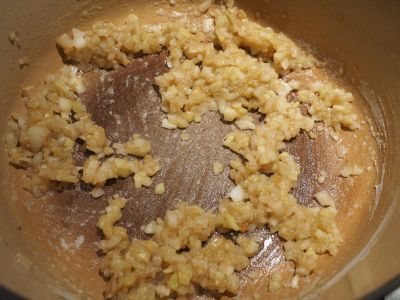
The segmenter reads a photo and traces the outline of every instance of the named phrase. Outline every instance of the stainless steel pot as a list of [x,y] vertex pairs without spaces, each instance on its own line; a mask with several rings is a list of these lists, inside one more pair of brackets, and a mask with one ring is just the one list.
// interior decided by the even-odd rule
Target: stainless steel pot
[[[352,81],[369,105],[385,142],[383,157],[384,164],[381,184],[377,186],[377,206],[366,218],[365,227],[356,231],[358,236],[354,243],[349,243],[345,256],[340,258],[338,264],[323,285],[316,288],[310,297],[320,297],[324,299],[346,299],[359,298],[380,287],[400,272],[400,259],[398,255],[400,240],[397,230],[400,226],[400,210],[397,202],[399,198],[400,162],[397,156],[400,152],[400,87],[398,83],[400,76],[400,3],[394,0],[376,1],[365,1],[361,0],[345,1],[275,0],[261,1],[238,1],[238,5],[294,38],[300,39],[312,45],[327,57],[342,63],[348,79]],[[74,26],[84,27],[97,19],[111,19],[132,9],[146,20],[154,18],[154,3],[138,1],[49,1],[45,0],[29,1],[2,1],[2,10],[0,20],[0,47],[1,51],[0,68],[2,76],[0,83],[0,136],[4,133],[9,114],[21,104],[18,100],[21,85],[40,83],[46,73],[53,71],[62,64],[55,48],[55,39],[61,34]],[[96,278],[79,275],[71,262],[55,257],[52,272],[45,262],[50,254],[45,252],[32,254],[37,244],[47,242],[39,239],[44,233],[35,231],[47,229],[35,227],[35,219],[30,218],[29,209],[22,213],[19,207],[18,181],[12,180],[15,171],[9,167],[4,149],[4,143],[0,143],[0,200],[0,284],[17,293],[33,299],[84,298],[101,296]],[[21,46],[12,45],[7,38],[8,31],[19,31]],[[27,55],[30,59],[30,67],[21,69],[16,61]],[[56,277],[55,270],[61,271]]]

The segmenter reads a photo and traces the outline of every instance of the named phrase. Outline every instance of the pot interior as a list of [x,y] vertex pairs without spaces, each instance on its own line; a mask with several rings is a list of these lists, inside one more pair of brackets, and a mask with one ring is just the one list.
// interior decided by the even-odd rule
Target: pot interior
[[[399,132],[395,131],[400,121],[395,117],[400,111],[399,103],[400,87],[397,83],[400,73],[400,45],[397,36],[400,23],[398,19],[399,5],[392,1],[378,4],[374,2],[365,3],[360,0],[348,2],[313,1],[238,1],[238,5],[260,21],[305,43],[313,46],[318,54],[331,60],[332,68],[344,68],[344,82],[351,83],[352,91],[366,102],[360,110],[362,114],[370,116],[382,142],[378,148],[383,165],[373,179],[378,183],[372,196],[362,189],[363,185],[348,195],[369,202],[360,218],[349,217],[343,226],[352,238],[335,262],[330,264],[316,288],[327,297],[332,297],[339,292],[345,297],[359,297],[386,281],[400,270],[400,262],[391,261],[390,257],[375,259],[383,251],[390,253],[398,241],[392,232],[396,225],[393,221],[387,225],[390,215],[396,213],[395,204],[398,194],[397,182],[400,178],[400,162],[394,157],[398,153]],[[31,196],[23,190],[21,182],[22,171],[9,168],[3,142],[0,147],[0,163],[4,165],[0,174],[0,189],[3,193],[0,214],[0,261],[4,271],[0,276],[0,282],[11,289],[31,298],[100,298],[104,282],[98,273],[98,258],[93,251],[93,244],[98,236],[95,227],[97,213],[105,206],[89,199],[74,202],[74,196],[70,195],[66,198],[55,196],[51,199],[40,200],[30,207]],[[0,34],[5,38],[9,31],[20,31],[21,48],[17,48],[4,38],[0,44],[3,55],[0,66],[4,76],[1,83],[0,100],[2,118],[1,135],[5,132],[7,120],[11,112],[21,108],[20,87],[28,84],[39,85],[47,73],[54,71],[63,63],[55,48],[55,38],[74,27],[86,28],[96,20],[102,19],[113,20],[126,15],[130,8],[145,22],[154,22],[163,18],[154,13],[163,3],[135,1],[92,1],[78,2],[59,1],[57,5],[41,0],[32,4],[27,1],[1,3],[7,13],[0,21]],[[85,234],[86,242],[78,252],[64,252],[60,239],[74,241],[86,223],[92,224],[91,231]],[[31,62],[28,68],[19,69],[17,60],[28,55]],[[348,276],[329,288],[336,280],[355,264],[359,263]],[[294,291],[284,297],[298,297]],[[367,278],[358,279],[360,274],[368,274]],[[378,239],[370,254],[366,256],[373,244]],[[141,73],[140,66],[136,66],[135,72]],[[310,290],[305,289],[301,296],[308,294]],[[376,201],[367,200],[376,195]],[[190,4],[184,2],[179,8]],[[384,230],[384,236],[378,240]],[[79,211],[84,206],[85,212]],[[89,13],[82,15],[83,10]]]

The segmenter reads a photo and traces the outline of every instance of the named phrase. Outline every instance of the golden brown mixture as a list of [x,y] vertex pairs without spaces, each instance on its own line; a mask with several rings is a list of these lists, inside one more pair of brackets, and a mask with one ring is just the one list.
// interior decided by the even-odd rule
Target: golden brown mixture
[[[208,212],[200,207],[183,202],[175,209],[142,228],[152,239],[148,240],[129,240],[126,229],[117,225],[127,200],[117,195],[113,197],[98,224],[104,235],[99,247],[105,254],[101,264],[102,273],[108,280],[105,298],[128,299],[148,299],[185,296],[195,293],[196,286],[215,291],[237,293],[240,287],[237,272],[249,266],[249,258],[258,252],[258,243],[243,234],[265,226],[284,240],[284,252],[287,259],[296,263],[291,285],[296,287],[299,277],[306,276],[316,269],[319,256],[325,254],[335,255],[342,239],[335,223],[336,210],[333,199],[323,190],[314,196],[321,206],[308,208],[300,205],[291,192],[296,185],[300,168],[289,153],[283,151],[286,141],[296,137],[301,131],[310,132],[318,120],[338,131],[343,127],[354,131],[361,125],[352,110],[353,95],[327,82],[317,82],[304,87],[294,80],[286,82],[281,75],[314,67],[315,60],[284,35],[250,21],[242,10],[229,5],[218,7],[206,7],[207,16],[201,19],[202,26],[196,26],[183,20],[155,25],[141,25],[133,14],[122,27],[100,21],[85,33],[74,28],[71,33],[62,35],[57,41],[67,57],[83,68],[93,65],[102,68],[117,68],[127,65],[136,52],[148,54],[168,50],[168,66],[171,70],[155,79],[162,97],[161,108],[167,115],[160,125],[168,129],[185,128],[192,122],[200,122],[207,111],[218,111],[226,122],[234,122],[239,129],[225,136],[224,146],[241,155],[230,162],[230,176],[237,186],[220,202],[216,215]],[[27,114],[14,116],[11,125],[13,131],[7,138],[11,163],[27,168],[31,178],[32,190],[35,195],[45,192],[56,182],[76,183],[80,180],[95,185],[94,196],[103,194],[101,188],[108,179],[133,175],[136,188],[151,186],[151,178],[160,168],[159,162],[149,154],[151,147],[149,142],[137,135],[125,144],[111,144],[106,137],[104,129],[94,124],[78,97],[85,89],[77,70],[72,67],[65,67],[59,74],[50,76],[44,88],[35,94],[27,93]],[[85,141],[85,146],[92,154],[81,167],[75,165],[72,154],[77,139]],[[271,290],[279,289],[281,277],[278,273],[271,278]],[[288,94],[293,91],[298,91],[298,101],[288,101]],[[250,112],[256,112],[266,117],[260,122],[256,122]],[[229,239],[217,233],[236,232],[236,239]],[[214,166],[215,175],[221,173],[224,167],[216,162]],[[161,195],[166,189],[161,183],[154,190]],[[300,105],[307,106],[307,113],[301,112]],[[356,175],[356,171],[351,170],[345,174]],[[130,156],[143,157],[140,161]]]

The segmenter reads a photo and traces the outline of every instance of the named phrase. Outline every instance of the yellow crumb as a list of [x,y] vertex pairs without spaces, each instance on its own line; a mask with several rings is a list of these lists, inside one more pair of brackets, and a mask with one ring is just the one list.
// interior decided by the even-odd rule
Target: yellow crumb
[[102,188],[96,187],[92,190],[91,194],[93,198],[98,198],[104,195],[105,193],[104,189]]
[[30,64],[30,60],[29,57],[26,56],[18,60],[19,67],[22,69],[23,68],[29,65]]
[[217,161],[213,163],[213,171],[214,175],[217,175],[224,171],[224,166],[221,162]]
[[164,183],[160,183],[156,185],[155,190],[155,194],[160,195],[165,193],[165,187]]
[[346,155],[348,151],[349,150],[345,147],[341,145],[337,150],[337,156],[340,158],[344,158]]
[[8,34],[8,38],[11,44],[16,45],[18,48],[20,45],[20,33],[17,31],[9,31]]
[[268,283],[268,288],[269,292],[274,292],[278,290],[281,287],[282,283],[282,276],[279,272],[275,272],[270,276],[269,285]]
[[320,191],[315,194],[314,193],[314,198],[317,200],[320,205],[325,206],[331,207],[335,207],[335,203],[334,201],[326,191]]
[[210,0],[205,0],[199,4],[197,8],[198,9],[200,13],[204,13],[208,11],[207,10],[210,8],[212,1]]
[[182,141],[186,141],[189,140],[190,136],[188,133],[184,132],[182,132],[180,136],[180,137]]
[[320,173],[320,175],[317,180],[319,180],[317,181],[321,184],[325,182],[327,175],[327,173],[323,170],[321,170]]
[[350,166],[352,165],[345,165],[340,172],[340,174],[341,176],[346,178],[348,177],[361,175],[363,173],[363,169],[356,165]]

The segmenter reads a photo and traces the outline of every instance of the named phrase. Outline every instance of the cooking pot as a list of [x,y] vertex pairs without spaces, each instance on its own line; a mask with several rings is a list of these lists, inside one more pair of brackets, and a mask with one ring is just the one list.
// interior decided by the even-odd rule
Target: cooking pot
[[[379,289],[400,274],[400,259],[398,255],[400,240],[397,230],[400,226],[400,207],[395,203],[399,200],[400,162],[397,156],[400,150],[400,119],[396,116],[400,115],[400,39],[400,4],[397,0],[374,1],[355,0],[351,1],[270,0],[237,1],[237,5],[245,10],[252,16],[295,39],[313,46],[317,52],[340,65],[344,71],[344,75],[364,98],[375,120],[382,141],[381,154],[383,162],[381,176],[375,188],[376,202],[365,216],[364,228],[354,228],[354,241],[345,245],[347,249],[337,261],[327,277],[310,291],[301,294],[297,297],[319,297],[325,299],[353,299],[390,291]],[[56,38],[73,27],[86,28],[96,20],[112,20],[131,11],[136,12],[146,23],[163,18],[154,12],[163,5],[154,1],[94,1],[90,0],[82,1],[5,1],[1,0],[0,39],[1,54],[0,67],[2,77],[0,81],[0,134],[2,141],[9,115],[23,104],[20,100],[21,86],[41,84],[46,74],[61,67],[62,61],[55,48]],[[65,257],[43,250],[39,245],[53,242],[51,236],[47,239],[42,238],[51,232],[45,219],[38,222],[40,215],[32,213],[22,202],[31,196],[24,192],[18,179],[19,171],[9,166],[4,144],[0,142],[0,206],[0,282],[4,295],[19,295],[32,299],[75,299],[100,298],[102,294],[97,265],[87,266],[84,261],[93,255],[86,247],[76,258]],[[67,233],[70,224],[55,213],[54,218],[60,218],[59,229]],[[19,32],[19,42],[10,43],[9,32]],[[29,57],[29,66],[18,65],[18,59]],[[52,209],[43,201],[43,209]]]

